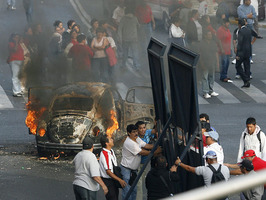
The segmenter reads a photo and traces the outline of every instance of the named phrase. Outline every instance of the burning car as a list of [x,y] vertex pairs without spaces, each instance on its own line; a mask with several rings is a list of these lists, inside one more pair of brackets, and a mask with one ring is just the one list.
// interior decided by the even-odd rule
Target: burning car
[[101,134],[105,133],[117,140],[123,138],[126,134],[126,128],[128,124],[134,123],[139,120],[146,121],[152,127],[155,116],[152,97],[152,92],[150,87],[135,87],[128,90],[125,100],[123,100],[119,92],[113,87],[107,84],[98,82],[93,83],[89,82],[80,82],[74,84],[66,85],[58,88],[42,87],[30,88],[29,92],[27,108],[28,114],[25,122],[29,129],[30,134],[35,134],[37,147],[39,155],[55,152],[68,151],[76,152],[82,150],[82,141],[88,135],[95,141],[94,148],[99,150],[101,147],[99,140]]

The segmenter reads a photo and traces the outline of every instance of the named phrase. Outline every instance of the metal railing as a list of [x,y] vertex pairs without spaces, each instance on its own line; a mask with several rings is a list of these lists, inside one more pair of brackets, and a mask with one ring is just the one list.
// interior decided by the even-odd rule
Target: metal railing
[[208,188],[204,187],[199,188],[192,190],[173,196],[174,197],[165,198],[165,200],[187,200],[185,199],[194,200],[211,200],[224,197],[247,190],[266,183],[266,168],[265,170],[257,171],[257,173],[256,174],[248,175],[243,175],[236,177],[232,178],[228,181],[226,182],[222,182],[214,184]]

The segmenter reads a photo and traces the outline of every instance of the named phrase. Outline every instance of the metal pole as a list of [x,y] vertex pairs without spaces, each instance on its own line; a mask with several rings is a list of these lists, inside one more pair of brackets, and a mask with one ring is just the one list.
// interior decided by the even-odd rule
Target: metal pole
[[153,155],[158,146],[166,132],[166,131],[168,128],[172,120],[172,117],[170,116],[165,126],[164,125],[164,129],[162,131],[162,135],[161,133],[158,139],[150,153],[147,158],[142,168],[138,174],[135,180],[130,188],[130,189],[127,194],[125,198],[125,200],[129,200],[128,199],[136,185],[137,185],[137,183],[144,171],[148,164],[151,159],[151,158]]
[[217,183],[214,184],[207,188],[203,187],[176,195],[173,197],[165,198],[165,200],[178,200],[182,199],[187,200],[185,199],[192,200],[211,200],[221,198],[243,191],[250,189],[263,184],[266,183],[266,169],[258,171],[256,173],[251,175],[252,174],[243,175],[236,177],[233,178],[226,182],[225,181]]

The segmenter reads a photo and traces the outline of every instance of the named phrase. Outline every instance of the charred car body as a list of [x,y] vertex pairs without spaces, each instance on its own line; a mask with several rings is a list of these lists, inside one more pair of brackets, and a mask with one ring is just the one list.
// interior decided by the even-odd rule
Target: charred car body
[[[78,151],[82,150],[82,141],[88,134],[95,142],[94,146],[96,150],[101,148],[99,141],[100,135],[104,133],[112,135],[117,141],[126,135],[126,126],[139,120],[147,121],[150,126],[153,126],[153,121],[155,116],[152,98],[151,88],[147,87],[137,87],[131,88],[127,93],[125,101],[116,89],[105,83],[97,83],[81,82],[68,85],[58,88],[42,87],[30,88],[29,92],[28,115],[26,119],[26,123],[29,128],[29,132],[36,135],[36,142],[39,155],[55,152]],[[143,98],[140,94],[145,94],[145,98]],[[144,104],[139,102],[144,102]]]

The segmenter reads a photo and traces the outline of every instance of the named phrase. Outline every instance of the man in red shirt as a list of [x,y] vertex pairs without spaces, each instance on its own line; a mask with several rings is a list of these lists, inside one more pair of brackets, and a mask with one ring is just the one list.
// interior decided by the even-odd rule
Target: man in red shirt
[[[149,41],[151,36],[152,30],[155,30],[155,21],[152,12],[151,7],[144,2],[144,0],[140,0],[140,2],[138,6],[137,5],[135,14],[141,26],[140,29],[141,33],[140,34],[141,37],[139,38],[143,37],[145,43],[143,43],[141,44],[147,45]],[[145,48],[146,50],[146,45]]]
[[74,81],[88,81],[91,74],[91,69],[90,71],[91,65],[91,59],[93,56],[93,52],[89,46],[87,45],[86,36],[83,34],[81,34],[77,36],[77,40],[79,44],[74,45],[70,50],[68,54],[68,57],[73,59],[72,62],[72,73],[74,77]]
[[221,27],[217,30],[217,37],[220,41],[221,45],[221,47],[219,50],[221,67],[220,76],[220,80],[224,82],[232,82],[230,78],[228,78],[227,74],[229,65],[229,61],[231,53],[231,34],[229,28],[229,20],[227,19],[223,19],[223,23]]

